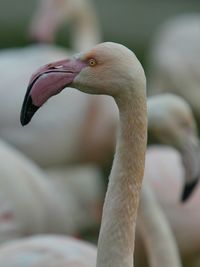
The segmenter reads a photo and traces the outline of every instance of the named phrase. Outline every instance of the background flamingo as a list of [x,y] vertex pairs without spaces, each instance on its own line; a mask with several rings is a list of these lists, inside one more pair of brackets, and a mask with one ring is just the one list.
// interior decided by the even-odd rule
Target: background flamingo
[[168,147],[153,147],[148,149],[146,157],[145,173],[144,177],[150,182],[157,199],[161,205],[169,221],[178,245],[180,251],[184,266],[199,266],[199,261],[200,241],[198,233],[199,225],[200,224],[199,207],[200,185],[198,184],[196,189],[190,198],[186,203],[182,204],[179,197],[181,193],[182,189],[184,169],[183,170],[182,162],[180,155],[176,150]]
[[97,17],[96,10],[93,4],[93,0],[58,0],[41,0],[38,2],[38,6],[31,23],[30,28],[30,36],[34,41],[44,43],[53,43],[55,40],[56,33],[61,25],[65,22],[70,23],[71,29],[71,45],[74,51],[83,51],[89,48],[95,44],[101,42],[101,32],[99,23]]
[[200,50],[200,17],[199,13],[186,14],[182,15],[178,15],[172,18],[169,18],[160,28],[155,34],[149,54],[148,64],[150,85],[149,88],[149,94],[156,94],[166,92],[171,92],[181,96],[186,99],[191,106],[199,126],[200,114],[199,102],[198,100],[200,96],[199,87],[200,82],[199,61],[198,59]]
[[200,157],[200,148],[197,131],[197,127],[190,107],[188,103],[182,98],[172,94],[163,94],[161,95],[155,96],[148,98],[148,127],[149,139],[167,145],[174,147],[181,153],[182,159],[182,163],[185,168],[185,179],[186,185],[183,192],[182,197],[183,200],[186,199],[195,186],[200,176],[200,169],[199,165]]
[[[21,237],[33,234],[45,233],[70,234],[76,235],[90,227],[96,226],[99,221],[99,215],[96,209],[101,203],[103,192],[103,186],[101,182],[101,175],[99,169],[92,166],[80,166],[73,170],[65,171],[65,179],[57,177],[57,179],[51,179],[38,167],[31,161],[27,159],[24,155],[9,145],[0,140],[0,156],[1,160],[0,169],[0,243]],[[83,185],[77,187],[77,183]],[[65,184],[65,190],[62,189]],[[89,185],[88,189],[85,186]]]

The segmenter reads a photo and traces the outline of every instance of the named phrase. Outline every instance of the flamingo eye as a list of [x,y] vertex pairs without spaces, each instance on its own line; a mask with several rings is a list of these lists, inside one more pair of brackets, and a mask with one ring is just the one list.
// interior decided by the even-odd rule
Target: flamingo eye
[[95,59],[91,58],[91,60],[90,58],[88,62],[91,67],[94,67],[97,63]]

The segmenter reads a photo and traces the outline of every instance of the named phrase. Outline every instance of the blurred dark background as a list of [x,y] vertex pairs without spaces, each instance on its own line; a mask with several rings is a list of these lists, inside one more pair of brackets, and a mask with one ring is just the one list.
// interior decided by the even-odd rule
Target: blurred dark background
[[[123,1],[119,0],[94,0],[96,5],[102,27],[104,40],[111,40],[116,42],[120,42],[135,50],[140,59],[144,59],[145,52],[153,34],[158,26],[169,17],[178,14],[200,11],[200,2],[196,0],[173,0],[163,1],[155,0],[151,1],[145,0],[136,1],[128,0]],[[19,46],[23,46],[28,43],[27,36],[27,30],[31,16],[35,9],[37,2],[36,0],[19,0],[15,1],[11,0],[0,0],[0,48]],[[57,36],[57,43],[66,46],[69,44],[68,35],[68,31],[64,24]]]

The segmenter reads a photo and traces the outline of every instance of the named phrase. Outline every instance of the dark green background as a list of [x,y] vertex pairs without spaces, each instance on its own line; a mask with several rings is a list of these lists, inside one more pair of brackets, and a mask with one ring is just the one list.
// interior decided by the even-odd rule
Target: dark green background
[[[191,12],[196,12],[200,11],[200,0],[171,0],[163,1],[153,0],[155,1],[141,0],[137,1],[131,0],[94,0],[96,4],[102,26],[104,36],[104,40],[110,40],[123,43],[136,51],[136,53],[143,56],[154,32],[159,25],[168,18],[176,14]],[[0,48],[19,46],[27,44],[26,34],[30,17],[38,0],[0,0]],[[68,30],[63,26],[59,32],[57,39],[57,43],[67,46],[68,44]]]

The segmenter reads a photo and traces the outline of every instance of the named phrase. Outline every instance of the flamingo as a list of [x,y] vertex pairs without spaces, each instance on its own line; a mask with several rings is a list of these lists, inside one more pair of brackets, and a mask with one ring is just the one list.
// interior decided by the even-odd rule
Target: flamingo
[[96,266],[116,266],[133,267],[133,259],[135,228],[140,190],[143,176],[147,134],[146,95],[146,82],[143,68],[132,51],[122,45],[114,43],[108,42],[97,45],[89,51],[69,60],[65,60],[46,65],[38,70],[32,77],[25,97],[21,115],[21,121],[23,125],[28,123],[38,108],[44,104],[49,97],[58,93],[64,88],[70,86],[86,93],[97,94],[107,94],[113,97],[119,109],[120,122],[116,150],[104,204],[101,226],[98,243],[97,255],[95,249],[85,243],[61,237],[36,237],[33,239],[17,241],[16,243],[6,245],[0,249],[0,263],[5,267],[11,264],[14,266],[49,266],[50,263],[53,266],[94,266],[96,261]]
[[88,49],[95,44],[100,42],[101,38],[101,32],[95,8],[93,5],[92,0],[40,0],[36,11],[31,22],[29,32],[30,38],[37,42],[42,43],[53,43],[57,31],[59,27],[64,21],[71,22],[71,45],[75,51],[82,51]]
[[155,96],[148,98],[148,128],[149,138],[155,141],[165,145],[169,145],[175,148],[180,152],[182,159],[182,163],[185,169],[185,186],[181,196],[183,201],[187,199],[195,187],[200,177],[200,169],[199,165],[200,155],[200,148],[197,130],[197,125],[190,107],[188,103],[181,97],[168,93],[163,94]]
[[183,97],[191,106],[198,124],[200,124],[200,116],[199,99],[200,95],[199,88],[200,81],[199,79],[200,75],[199,71],[200,67],[198,58],[200,50],[200,17],[199,13],[189,13],[176,16],[171,18],[162,25],[155,35],[149,54],[149,81],[150,86],[148,91],[151,96],[159,93],[168,92],[174,93]]
[[[65,227],[62,222],[65,217],[66,210],[60,204],[63,200],[57,193],[57,192],[53,186],[48,180],[47,176],[32,162],[25,157],[18,151],[2,141],[0,141],[0,152],[2,164],[0,166],[1,179],[0,180],[0,241],[1,243],[18,237],[30,234],[53,231],[57,228],[58,234],[60,229],[66,229],[68,224],[68,229],[74,230],[73,226],[73,222],[67,221]],[[53,215],[52,211],[55,211]]]
[[[1,157],[0,172],[0,243],[21,237],[33,234],[46,233],[68,234],[77,235],[81,231],[98,223],[99,219],[95,209],[101,202],[103,191],[103,186],[101,182],[99,169],[93,166],[78,166],[75,171],[71,170],[65,171],[65,190],[63,190],[63,179],[51,179],[33,162],[23,155],[23,154],[1,140],[0,141],[0,157]],[[89,184],[89,189],[94,191],[92,193],[84,186]],[[77,183],[82,184],[82,187],[77,187]]]
[[[184,171],[180,154],[173,148],[166,146],[167,147],[153,146],[147,149],[144,179],[148,180],[155,195],[157,200],[160,204],[169,222],[177,243],[184,266],[188,267],[193,266],[198,267],[199,263],[200,239],[198,234],[200,222],[199,210],[200,194],[200,185],[198,184],[191,197],[184,204],[180,202],[180,196],[182,189]],[[141,247],[139,257],[142,258],[141,252],[143,251]]]

